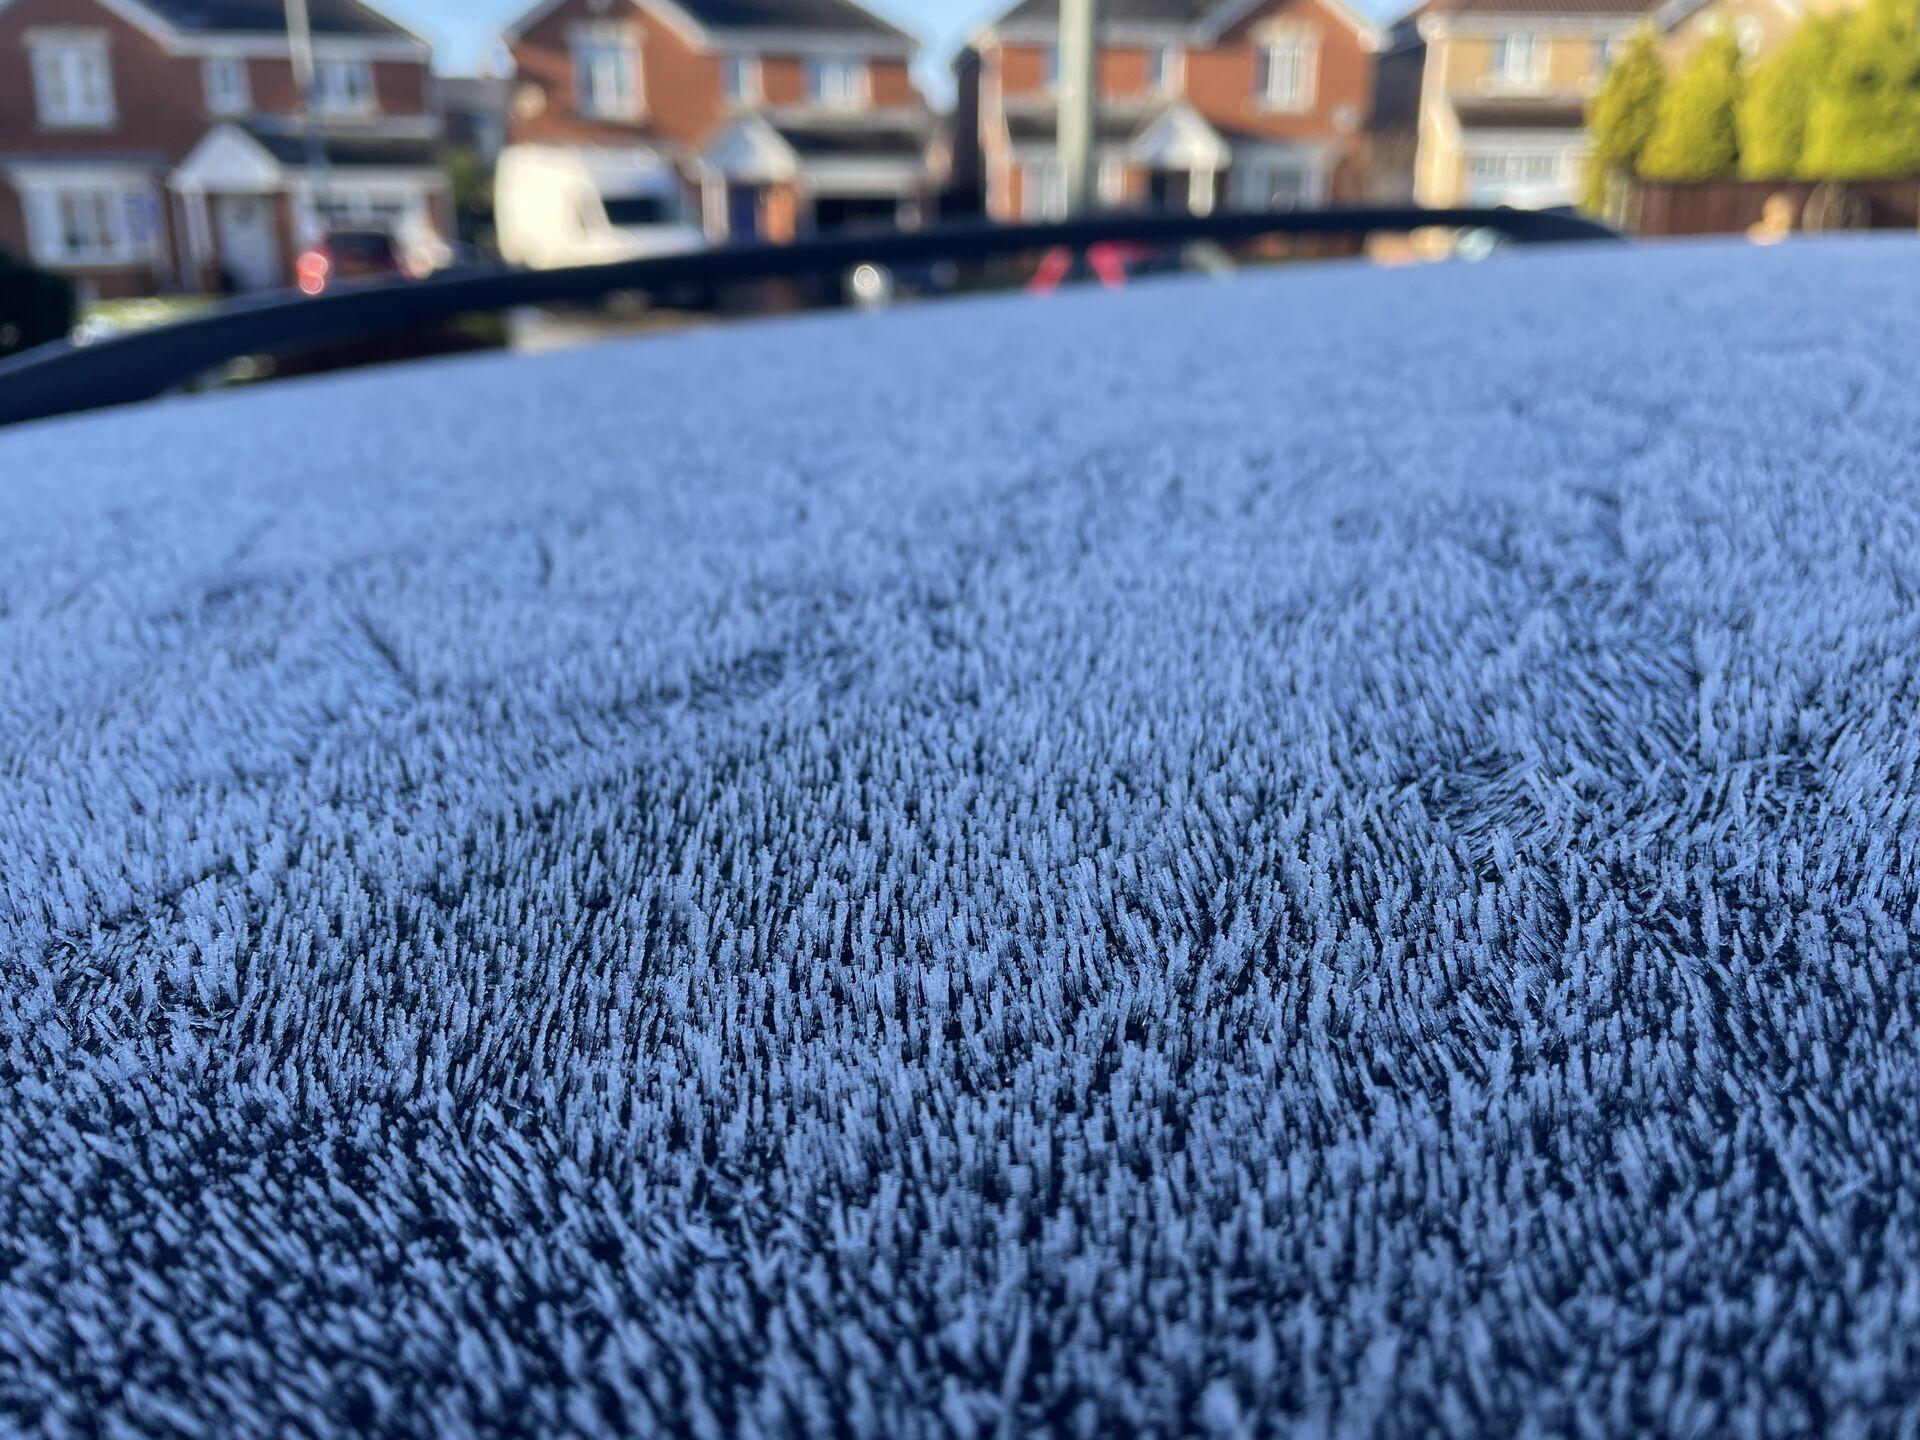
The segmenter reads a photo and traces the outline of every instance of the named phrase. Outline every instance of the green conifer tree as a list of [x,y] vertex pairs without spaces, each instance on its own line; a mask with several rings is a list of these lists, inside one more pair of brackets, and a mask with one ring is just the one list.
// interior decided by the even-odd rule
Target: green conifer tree
[[1653,131],[1641,155],[1640,173],[1650,179],[1701,180],[1736,174],[1739,156],[1735,116],[1743,82],[1739,44],[1730,33],[1722,32],[1708,37],[1673,75],[1661,98]]
[[1635,172],[1652,132],[1668,76],[1649,29],[1638,31],[1611,65],[1600,88],[1587,106],[1587,126],[1592,145],[1585,170],[1583,204],[1589,212],[1598,214],[1604,209],[1610,176]]
[[1812,18],[1803,21],[1774,54],[1760,62],[1750,75],[1735,112],[1742,175],[1755,179],[1783,179],[1799,174],[1803,155],[1809,110],[1824,85],[1835,54],[1841,23],[1832,19]]
[[1920,173],[1920,29],[1911,0],[1871,0],[1862,10],[1840,22],[1833,58],[1809,105],[1799,172],[1806,177],[1826,179],[1867,179]]

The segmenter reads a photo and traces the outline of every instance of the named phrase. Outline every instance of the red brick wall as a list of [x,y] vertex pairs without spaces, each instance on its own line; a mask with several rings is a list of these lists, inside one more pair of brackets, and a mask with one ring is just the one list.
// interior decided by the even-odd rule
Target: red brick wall
[[508,132],[513,143],[583,143],[628,144],[646,137],[695,146],[706,139],[725,114],[719,59],[695,49],[679,31],[638,8],[628,10],[640,47],[644,112],[639,122],[623,123],[583,117],[576,113],[569,35],[575,25],[606,20],[582,0],[569,0],[532,27],[510,47],[519,73],[519,86],[536,86],[546,102],[537,114],[524,114],[517,103]]
[[[377,105],[381,114],[399,116],[424,114],[428,109],[429,68],[424,62],[377,60],[371,64]],[[265,113],[294,114],[299,108],[297,90],[290,60],[252,57],[247,65],[253,110]],[[197,61],[195,65],[190,105],[196,112],[205,109]]]
[[761,59],[762,93],[767,104],[776,106],[799,105],[806,99],[806,68],[803,61],[796,57],[768,55]]
[[1010,45],[1001,48],[996,68],[1004,96],[1008,98],[1037,97],[1045,93],[1050,47],[1027,45]]
[[[1189,101],[1209,120],[1278,139],[1297,140],[1340,138],[1355,141],[1372,110],[1374,57],[1344,19],[1317,0],[1274,0],[1225,34],[1219,47],[1189,53],[1186,91]],[[1313,105],[1300,114],[1274,114],[1259,107],[1254,93],[1256,32],[1276,18],[1309,26],[1318,36],[1318,73]],[[1341,130],[1335,119],[1345,109],[1355,121],[1351,129]]]
[[[209,128],[200,58],[169,55],[154,38],[94,0],[15,0],[0,10],[0,151],[63,152],[161,152],[173,163],[183,159]],[[83,26],[107,35],[118,121],[112,130],[42,130],[38,122],[26,33],[38,27]],[[381,60],[373,64],[376,93],[383,112],[396,115],[422,114],[428,109],[428,66],[425,62]],[[248,66],[254,109],[267,113],[291,113],[298,109],[290,61],[256,58]]]
[[[16,0],[0,11],[0,150],[68,153],[162,151],[171,159],[181,159],[206,130],[199,61],[169,56],[155,40],[94,0]],[[26,33],[34,28],[84,25],[107,35],[118,121],[112,130],[44,130],[39,126]]]
[[[1370,112],[1373,94],[1373,56],[1344,20],[1317,0],[1274,0],[1238,24],[1213,47],[1184,47],[1183,97],[1207,118],[1239,129],[1283,139],[1321,139],[1345,134],[1334,125],[1335,114],[1349,105],[1362,124]],[[1296,20],[1312,28],[1319,37],[1319,70],[1314,104],[1306,113],[1278,115],[1259,108],[1254,95],[1256,31],[1276,19]],[[1005,97],[1034,99],[1044,94],[1049,46],[1021,43],[1001,48],[998,69]],[[1103,46],[1099,68],[1101,94],[1114,98],[1139,98],[1146,90],[1149,52],[1139,47]]]
[[870,63],[872,102],[877,107],[904,107],[917,103],[918,95],[911,77],[909,64],[903,60],[886,60],[876,59]]
[[[519,86],[536,88],[544,103],[528,114],[516,102],[508,134],[513,143],[629,143],[650,138],[696,148],[708,142],[732,113],[724,94],[721,58],[694,45],[683,33],[651,12],[635,8],[617,13],[631,20],[640,47],[645,113],[634,123],[611,122],[577,115],[569,38],[575,25],[606,21],[586,0],[569,0],[524,33],[510,48],[519,73]],[[800,105],[806,100],[806,61],[794,55],[766,54],[759,57],[763,98],[771,106]],[[873,105],[880,107],[904,107],[918,100],[906,60],[880,59],[868,62]]]

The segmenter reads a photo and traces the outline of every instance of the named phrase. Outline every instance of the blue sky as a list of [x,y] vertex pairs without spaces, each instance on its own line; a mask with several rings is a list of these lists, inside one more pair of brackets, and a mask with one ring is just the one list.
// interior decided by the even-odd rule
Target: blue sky
[[[530,7],[532,0],[378,0],[382,7],[435,42],[441,70],[467,73],[490,54],[499,30],[518,13]],[[938,85],[948,55],[976,24],[1010,5],[1012,0],[863,0],[869,7],[922,37],[927,46],[922,67],[924,80]]]

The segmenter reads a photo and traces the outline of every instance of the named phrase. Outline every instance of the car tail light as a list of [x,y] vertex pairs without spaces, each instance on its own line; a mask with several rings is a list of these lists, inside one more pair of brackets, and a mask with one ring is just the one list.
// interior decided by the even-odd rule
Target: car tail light
[[318,295],[324,291],[332,269],[331,260],[322,250],[310,250],[302,254],[296,262],[296,276],[299,289],[308,296]]

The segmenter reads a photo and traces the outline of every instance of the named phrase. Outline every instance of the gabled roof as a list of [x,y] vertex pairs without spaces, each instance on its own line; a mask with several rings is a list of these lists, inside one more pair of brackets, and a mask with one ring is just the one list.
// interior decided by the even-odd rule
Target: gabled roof
[[[204,53],[204,46],[231,44],[272,47],[288,44],[288,23],[283,0],[99,0],[112,13],[149,35],[172,53]],[[308,0],[310,24],[315,36],[336,47],[365,44],[371,53],[426,56],[431,50],[426,40],[363,0]],[[15,0],[0,0],[1,12]]]
[[1556,19],[1585,17],[1616,18],[1633,17],[1657,8],[1658,0],[1431,0],[1423,12],[1423,18],[1450,16],[1536,16]]
[[[223,121],[207,132],[175,171],[175,179],[213,188],[277,187],[289,172],[303,170],[309,158],[304,137]],[[321,156],[332,171],[408,169],[431,170],[436,167],[436,146],[430,139],[374,136],[349,137],[329,136],[321,141]]]
[[[259,34],[285,37],[288,26],[284,0],[136,0],[137,8],[145,9],[173,28],[186,33]],[[396,21],[359,0],[307,0],[311,27],[316,34],[412,39],[417,37]]]
[[[851,0],[627,0],[642,9],[652,9],[701,41],[714,40],[724,43],[731,37],[741,34],[843,38],[910,51],[919,44],[914,37]],[[565,0],[539,0],[507,25],[503,34],[512,41],[560,6]]]
[[[1210,43],[1232,26],[1260,8],[1268,0],[1104,0],[1100,11],[1102,27],[1109,30],[1176,30],[1190,33],[1200,43]],[[1053,27],[1059,20],[1059,0],[1021,0],[987,28],[991,29]],[[1345,0],[1318,0],[1323,7],[1337,15],[1370,45],[1378,42],[1379,28],[1352,8]]]
[[[1197,23],[1222,0],[1108,0],[1100,9],[1102,24],[1125,24],[1186,26]],[[1001,17],[995,24],[1016,24],[1026,22],[1056,22],[1059,17],[1059,0],[1022,0]]]
[[912,39],[908,34],[850,0],[674,0],[678,7],[706,28],[718,30],[829,31],[838,34],[859,34],[898,39]]

